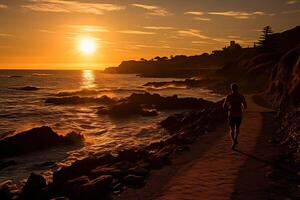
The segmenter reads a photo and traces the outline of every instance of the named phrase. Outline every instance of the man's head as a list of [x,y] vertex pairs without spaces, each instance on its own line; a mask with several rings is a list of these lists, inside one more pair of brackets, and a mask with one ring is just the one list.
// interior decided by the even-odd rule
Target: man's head
[[238,85],[236,83],[232,83],[234,84],[231,84],[231,88],[232,92],[237,92],[238,90]]

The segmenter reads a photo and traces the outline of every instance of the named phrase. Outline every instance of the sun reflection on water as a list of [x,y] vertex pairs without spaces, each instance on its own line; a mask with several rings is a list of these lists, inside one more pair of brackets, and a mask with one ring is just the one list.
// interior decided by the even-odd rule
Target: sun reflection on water
[[96,86],[95,83],[95,78],[94,71],[92,70],[83,70],[82,73],[82,83],[81,88],[86,89],[94,88]]

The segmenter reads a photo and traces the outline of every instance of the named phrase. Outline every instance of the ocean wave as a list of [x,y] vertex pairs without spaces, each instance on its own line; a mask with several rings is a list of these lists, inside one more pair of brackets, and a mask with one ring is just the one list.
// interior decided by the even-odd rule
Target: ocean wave
[[85,89],[73,91],[66,91],[60,92],[56,95],[59,96],[63,97],[66,96],[77,96],[75,95],[84,96],[92,96],[103,93],[117,92],[118,93],[126,92],[129,93],[142,93],[146,92],[145,90],[133,89],[119,88],[115,88],[117,89],[97,89],[99,90],[91,89]]
[[49,76],[53,74],[40,73],[34,73],[30,75],[33,76]]

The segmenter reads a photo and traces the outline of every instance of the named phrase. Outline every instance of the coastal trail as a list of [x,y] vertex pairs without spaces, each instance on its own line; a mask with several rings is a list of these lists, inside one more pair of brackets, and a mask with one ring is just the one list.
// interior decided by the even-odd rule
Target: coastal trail
[[199,140],[192,146],[190,151],[174,159],[173,164],[152,174],[144,188],[134,191],[130,191],[122,198],[129,199],[182,200],[196,200],[207,199],[214,200],[237,199],[247,200],[260,199],[268,199],[268,181],[265,175],[268,168],[273,157],[276,153],[276,148],[270,145],[268,141],[276,129],[276,123],[274,123],[274,111],[263,106],[262,100],[257,96],[252,95],[247,97],[248,109],[244,114],[239,137],[239,143],[235,151],[231,151],[231,141],[227,124],[222,124],[215,130],[206,135],[199,137]]

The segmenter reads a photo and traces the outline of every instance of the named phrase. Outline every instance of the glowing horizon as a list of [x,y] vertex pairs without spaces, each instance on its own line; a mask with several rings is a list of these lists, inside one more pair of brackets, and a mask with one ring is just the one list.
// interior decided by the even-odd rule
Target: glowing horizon
[[[107,67],[119,65],[123,60],[138,60],[142,58],[148,59],[158,56],[185,55],[198,55],[205,52],[209,53],[213,50],[220,49],[228,44],[230,40],[234,40],[245,47],[250,46],[259,38],[261,28],[266,25],[272,26],[275,32],[280,32],[299,25],[300,9],[300,1],[273,0],[268,3],[257,0],[253,0],[250,5],[247,0],[229,1],[191,0],[186,2],[170,0],[161,1],[155,0],[146,0],[142,2],[127,0],[121,2],[110,0],[97,1],[93,0],[86,1],[80,0],[21,0],[17,1],[3,0],[0,3],[0,69],[103,69]],[[79,43],[85,40],[84,44]]]

